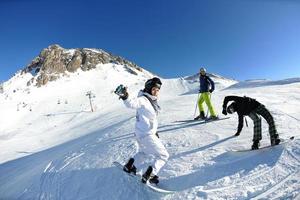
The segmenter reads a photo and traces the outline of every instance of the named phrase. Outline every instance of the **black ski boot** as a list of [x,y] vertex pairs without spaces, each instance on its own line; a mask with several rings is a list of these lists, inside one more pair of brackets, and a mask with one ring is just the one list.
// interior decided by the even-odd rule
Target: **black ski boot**
[[241,133],[237,133],[233,136],[239,136],[240,134]]
[[253,141],[253,143],[251,149],[254,150],[259,149],[260,144],[259,140],[257,140]]
[[159,182],[159,177],[156,175],[152,176],[151,177],[149,180],[150,183],[153,184],[157,185]]
[[271,137],[271,146],[273,146],[277,145],[282,141],[278,138],[278,134],[277,134],[273,137]]
[[134,159],[132,158],[130,158],[128,162],[126,162],[128,163],[124,165],[123,170],[124,171],[128,173],[132,173],[132,174],[136,175],[136,167],[132,164],[134,163]]
[[142,175],[142,182],[145,183],[148,181],[151,175],[153,170],[152,166],[149,166],[145,173]]
[[218,120],[220,118],[217,116],[209,116],[211,117],[207,118],[207,120],[213,120],[211,121],[215,120]]
[[204,111],[201,111],[199,117],[198,115],[195,119],[194,117],[194,120],[198,120],[202,119],[202,120],[206,119]]

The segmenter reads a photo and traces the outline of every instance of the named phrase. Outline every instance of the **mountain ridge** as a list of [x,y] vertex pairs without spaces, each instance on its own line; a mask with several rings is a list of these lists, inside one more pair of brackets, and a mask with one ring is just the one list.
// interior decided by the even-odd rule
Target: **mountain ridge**
[[150,73],[136,64],[120,56],[116,56],[101,49],[82,48],[72,49],[66,49],[57,44],[54,44],[42,50],[38,56],[31,61],[21,72],[21,74],[30,73],[33,75],[32,79],[26,83],[29,85],[34,84],[38,87],[45,85],[49,82],[56,80],[60,77],[61,73],[63,75],[67,72],[73,73],[80,69],[83,71],[88,71],[96,68],[100,64],[106,64],[110,63],[122,65],[131,73],[136,75],[140,72]]

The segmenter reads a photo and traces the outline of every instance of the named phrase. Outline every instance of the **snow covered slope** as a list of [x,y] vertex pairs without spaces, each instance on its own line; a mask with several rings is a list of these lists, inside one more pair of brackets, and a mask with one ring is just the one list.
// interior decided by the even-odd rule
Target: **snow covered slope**
[[[217,110],[220,114],[223,98],[227,95],[247,95],[255,98],[267,106],[274,116],[281,139],[296,136],[295,141],[285,145],[259,151],[244,153],[231,152],[232,149],[245,149],[251,147],[252,135],[252,122],[248,118],[249,128],[245,127],[240,137],[233,137],[237,127],[237,117],[232,115],[230,119],[206,124],[200,122],[184,123],[175,123],[175,120],[193,119],[197,94],[197,83],[189,78],[163,79],[160,103],[163,109],[160,115],[159,130],[160,137],[170,154],[170,159],[160,173],[162,187],[178,191],[174,194],[163,195],[150,191],[141,184],[129,182],[126,176],[112,165],[113,161],[125,162],[136,150],[134,135],[135,112],[125,108],[121,101],[111,92],[120,82],[128,86],[130,95],[136,95],[150,75],[141,73],[137,75],[130,74],[120,65],[107,64],[103,67],[85,72],[79,71],[39,88],[24,85],[31,75],[17,75],[4,84],[4,93],[0,95],[0,147],[0,199],[181,199],[300,199],[300,123],[300,83],[222,90],[236,81],[213,77],[219,83],[211,98]],[[93,101],[97,111],[91,112],[86,93],[91,90],[96,96]],[[267,125],[263,123],[263,136],[262,145],[269,144]]]
[[300,82],[300,78],[289,78],[291,79],[286,79],[282,80],[274,81],[264,79],[246,80],[248,81],[239,82],[226,88],[227,89],[236,89],[247,88],[260,87],[264,86],[281,85],[290,84],[294,83],[298,83]]
[[[141,72],[137,75],[128,72],[124,65],[106,64],[104,65],[99,65],[96,69],[84,72],[80,70],[75,73],[70,73],[56,81],[50,82],[45,86],[38,88],[32,85],[28,87],[26,83],[33,77],[30,73],[22,74],[18,73],[8,81],[4,83],[4,93],[0,95],[1,112],[0,121],[0,145],[14,148],[6,148],[0,152],[0,162],[2,162],[26,155],[26,152],[34,152],[75,138],[88,133],[92,130],[99,128],[98,124],[91,126],[87,129],[83,130],[74,128],[89,122],[101,115],[111,112],[120,106],[112,92],[117,85],[121,83],[128,85],[133,91],[137,91],[142,86],[144,81],[151,77],[151,74]],[[88,97],[85,95],[90,91],[97,96],[93,100],[93,105],[97,112],[90,113],[91,109]],[[31,145],[23,145],[29,143]]]

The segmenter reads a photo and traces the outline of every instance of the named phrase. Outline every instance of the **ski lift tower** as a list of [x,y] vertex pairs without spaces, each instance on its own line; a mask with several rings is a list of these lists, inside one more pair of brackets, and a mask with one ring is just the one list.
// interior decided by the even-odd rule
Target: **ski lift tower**
[[92,98],[95,98],[96,97],[95,94],[94,94],[90,91],[89,90],[86,94],[86,96],[88,96],[91,108],[91,111],[94,112],[93,106],[92,103]]
[[3,83],[0,82],[0,93],[1,95],[4,91],[3,87]]

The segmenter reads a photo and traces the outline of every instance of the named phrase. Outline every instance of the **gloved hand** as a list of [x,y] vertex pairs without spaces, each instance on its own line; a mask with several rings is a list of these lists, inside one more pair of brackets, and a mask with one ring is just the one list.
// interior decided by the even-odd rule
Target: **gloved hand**
[[123,100],[126,100],[127,99],[129,95],[127,91],[128,90],[125,90],[123,95],[119,95],[121,96],[119,98]]
[[210,89],[209,92],[211,93],[215,90]]
[[125,100],[127,99],[129,95],[127,91],[127,87],[124,87],[122,84],[118,86],[114,92],[114,93],[118,95],[120,99]]
[[224,115],[228,115],[227,114],[226,108],[223,108],[222,112]]
[[239,136],[240,134],[238,131],[235,135],[235,136]]

